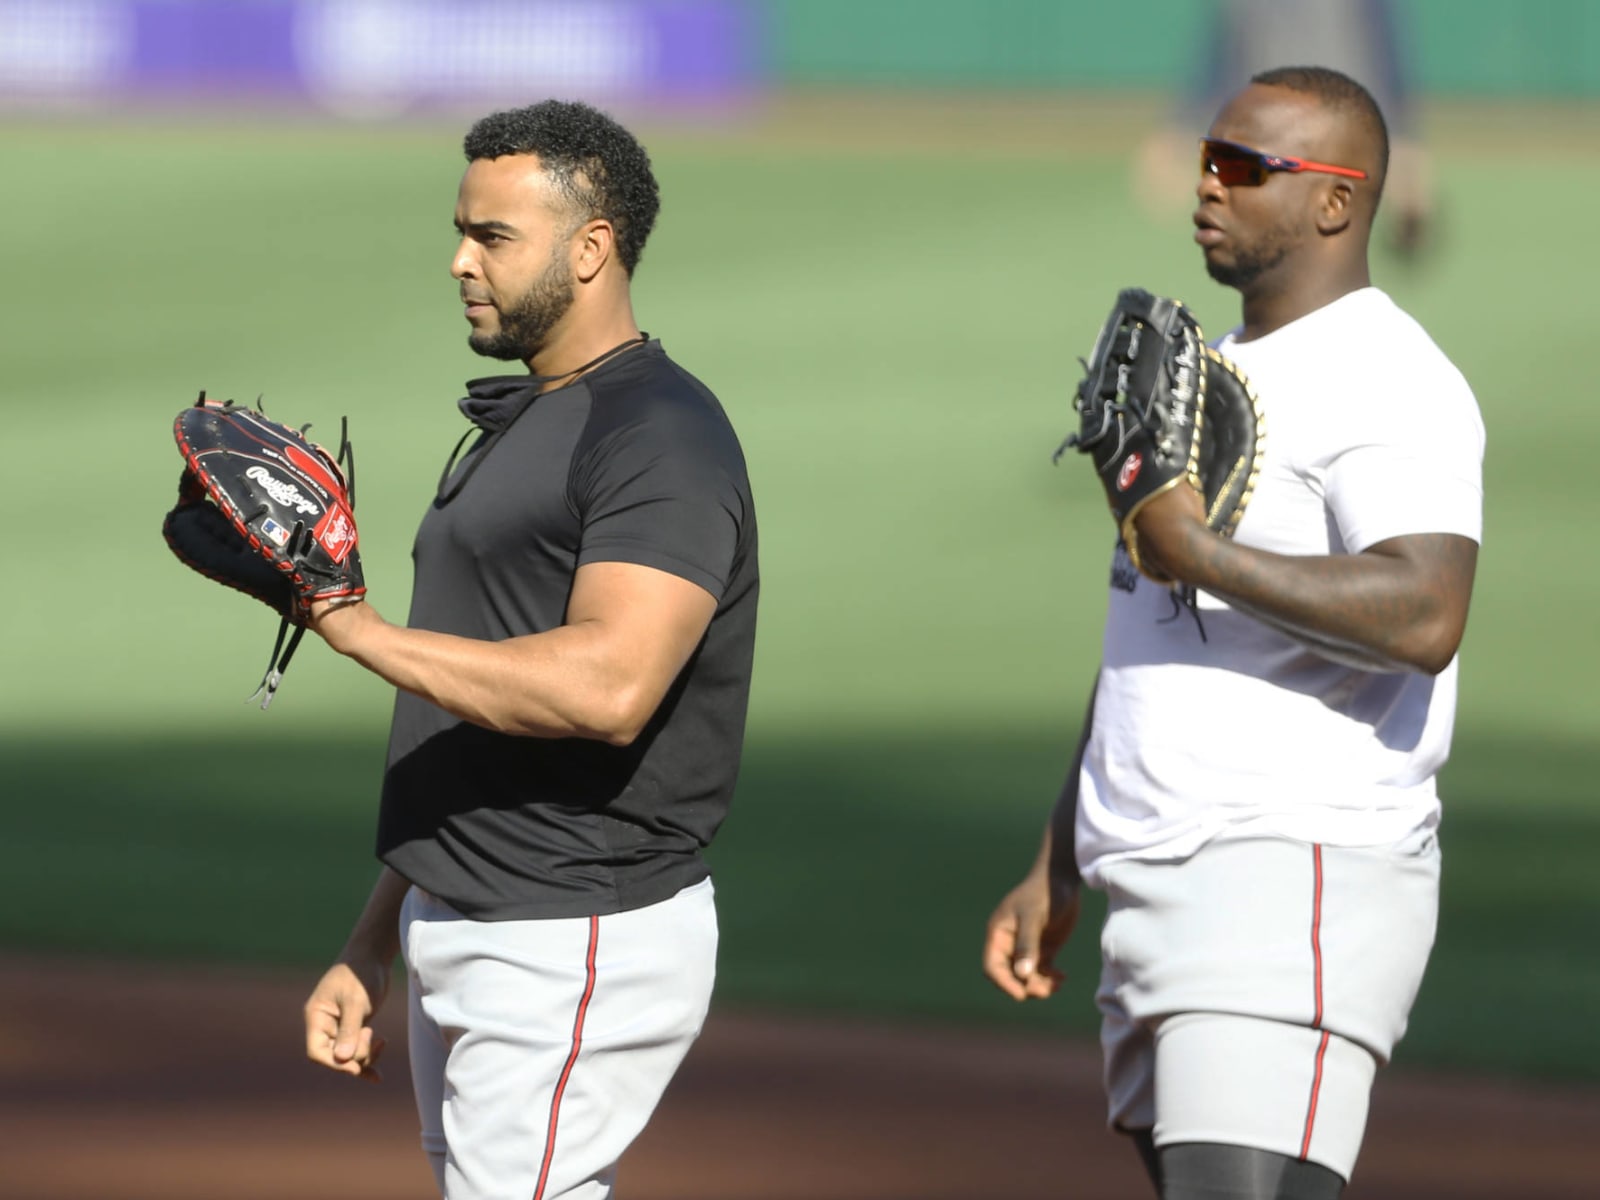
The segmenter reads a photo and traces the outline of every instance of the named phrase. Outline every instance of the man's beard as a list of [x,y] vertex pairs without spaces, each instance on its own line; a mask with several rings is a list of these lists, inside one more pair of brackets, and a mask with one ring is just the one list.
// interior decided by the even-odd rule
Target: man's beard
[[566,313],[573,302],[575,290],[573,278],[563,258],[556,256],[515,305],[500,311],[499,329],[492,333],[474,331],[469,336],[469,347],[480,355],[507,361],[529,361],[542,348],[552,329]]
[[1241,291],[1248,289],[1265,274],[1279,266],[1288,254],[1288,245],[1280,241],[1237,253],[1231,262],[1219,262],[1207,257],[1205,261],[1207,272],[1214,281]]

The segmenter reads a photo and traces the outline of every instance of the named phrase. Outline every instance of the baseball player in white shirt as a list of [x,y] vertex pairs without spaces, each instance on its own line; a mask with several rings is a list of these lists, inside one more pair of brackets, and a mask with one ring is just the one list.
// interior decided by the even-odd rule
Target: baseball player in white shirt
[[1387,164],[1387,134],[1377,105],[1361,85],[1325,67],[1263,71],[1222,107],[1203,143],[1195,235],[1213,279],[1240,291],[1243,323],[1216,343],[1258,389],[1266,415],[1266,452],[1258,488],[1232,541],[1209,532],[1199,492],[1179,486],[1146,505],[1136,520],[1141,555],[1178,583],[1169,589],[1140,575],[1117,545],[1101,665],[1079,749],[1031,870],[989,919],[983,965],[992,982],[1018,1000],[1052,995],[1061,977],[1052,960],[1073,930],[1082,885],[1108,892],[1099,1003],[1111,1126],[1131,1136],[1162,1199],[1323,1200],[1339,1196],[1357,1161],[1373,1076],[1403,1033],[1435,933],[1439,873],[1437,772],[1448,755],[1456,698],[1456,652],[1463,635],[1481,535],[1483,426],[1469,385],[1420,326],[1370,283],[1366,250]]

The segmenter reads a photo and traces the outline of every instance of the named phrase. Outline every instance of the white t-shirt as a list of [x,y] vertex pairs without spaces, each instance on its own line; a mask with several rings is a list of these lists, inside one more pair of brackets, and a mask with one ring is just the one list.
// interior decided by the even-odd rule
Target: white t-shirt
[[[1455,711],[1457,663],[1440,674],[1367,672],[1335,663],[1203,592],[1192,611],[1179,603],[1176,592],[1137,575],[1120,543],[1115,551],[1094,722],[1080,777],[1075,850],[1087,883],[1099,886],[1101,868],[1120,859],[1182,860],[1214,837],[1268,835],[1347,846],[1387,844],[1438,823],[1435,774],[1447,757]],[[1378,289],[1366,287],[1253,342],[1237,342],[1237,329],[1216,343],[1257,388],[1265,414],[1265,453],[1259,484],[1235,536],[1241,544],[1290,555],[1352,554],[1393,536],[1448,532],[1481,541],[1483,424],[1470,386],[1420,326]]]

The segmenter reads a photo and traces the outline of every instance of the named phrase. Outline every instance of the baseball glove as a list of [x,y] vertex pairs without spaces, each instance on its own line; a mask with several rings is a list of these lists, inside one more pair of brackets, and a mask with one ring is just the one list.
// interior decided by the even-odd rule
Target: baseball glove
[[1182,303],[1138,289],[1124,289],[1102,326],[1074,398],[1080,426],[1055,453],[1056,461],[1070,447],[1091,456],[1132,563],[1146,576],[1164,585],[1173,582],[1141,560],[1134,521],[1143,506],[1172,487],[1187,483],[1204,496],[1208,527],[1223,536],[1232,535],[1249,501],[1259,475],[1265,428],[1260,401],[1236,367],[1206,345],[1198,321]]
[[365,594],[353,514],[354,496],[353,452],[345,436],[336,457],[306,439],[303,433],[245,407],[208,402],[203,391],[196,403],[178,413],[173,430],[185,463],[176,506],[164,517],[163,534],[174,555],[197,572],[261,600],[281,616],[277,640],[258,694],[266,709],[300,640],[314,601]]

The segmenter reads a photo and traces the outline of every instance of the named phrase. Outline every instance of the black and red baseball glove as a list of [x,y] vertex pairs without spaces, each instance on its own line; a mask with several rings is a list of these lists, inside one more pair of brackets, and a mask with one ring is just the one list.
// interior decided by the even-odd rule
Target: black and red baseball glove
[[[345,437],[335,457],[305,438],[304,431],[288,427],[244,406],[207,401],[203,391],[196,403],[179,412],[174,424],[175,439],[185,461],[177,504],[165,517],[162,533],[175,555],[193,570],[263,601],[282,617],[276,646],[259,690],[266,708],[299,641],[314,601],[365,594],[354,515],[353,453]],[[295,627],[285,650],[285,633]]]

